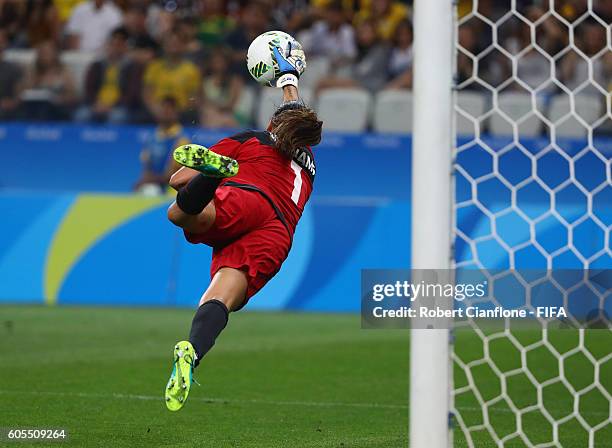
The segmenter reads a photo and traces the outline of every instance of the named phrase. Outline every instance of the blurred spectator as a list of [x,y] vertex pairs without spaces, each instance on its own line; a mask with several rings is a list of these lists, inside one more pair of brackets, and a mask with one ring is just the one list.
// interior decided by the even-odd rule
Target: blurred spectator
[[35,47],[40,43],[44,41],[51,40],[58,42],[61,30],[61,24],[58,13],[53,0],[0,0],[0,29],[4,29],[8,33],[10,46],[19,48],[26,47]]
[[28,72],[24,83],[22,95],[22,117],[28,120],[66,120],[70,118],[70,111],[76,102],[77,98],[74,78],[60,60],[58,50],[54,42],[48,41],[40,44],[37,49],[37,55],[34,65]]
[[599,18],[604,22],[608,24],[612,23],[612,3],[608,0],[601,0],[594,2],[594,9]]
[[386,40],[390,40],[395,34],[396,28],[401,21],[408,18],[408,10],[405,4],[394,0],[362,0],[361,7],[355,17],[355,22],[357,25],[368,18],[375,22],[377,31],[380,38]]
[[87,71],[85,81],[85,105],[77,111],[75,119],[82,122],[91,121],[118,123],[125,123],[128,118],[126,109],[122,101],[126,96],[127,75],[126,74],[127,62],[126,58],[128,50],[128,34],[125,28],[121,27],[116,29],[111,33],[106,46],[106,56],[92,63]]
[[3,53],[8,44],[7,32],[0,28],[0,120],[7,120],[16,118],[16,114],[19,104],[19,84],[22,76],[22,72],[18,65],[3,59]]
[[244,83],[241,77],[237,75],[228,75],[228,71],[230,66],[230,60],[225,49],[217,49],[211,56],[205,73],[203,87],[204,104],[202,112],[202,124],[208,127],[216,128],[219,127],[235,127],[246,124],[249,117],[241,117],[236,111],[236,106],[242,93]]
[[177,25],[177,32],[185,47],[185,57],[197,65],[204,61],[206,53],[200,40],[197,39],[198,31],[197,24],[195,20],[191,18],[184,18],[179,21]]
[[[490,26],[482,20],[475,16],[473,16],[461,24],[458,28],[470,28],[472,32],[474,41],[472,45],[473,54],[476,55],[492,45],[493,34]],[[508,20],[512,22],[512,19]]]
[[175,24],[176,14],[161,7],[159,4],[153,3],[147,8],[147,17],[146,22],[147,28],[152,37],[160,44],[164,37],[175,28]]
[[159,194],[163,193],[171,176],[179,167],[170,155],[176,147],[190,143],[178,120],[178,112],[176,100],[171,97],[165,97],[160,100],[160,109],[157,119],[157,127],[152,135],[147,139],[141,152],[142,173],[140,178],[134,187],[135,190],[145,193],[152,192]]
[[161,99],[171,97],[175,99],[180,116],[181,122],[188,123],[197,121],[197,114],[201,101],[201,76],[198,68],[184,57],[184,45],[179,36],[176,32],[171,32],[166,37],[164,41],[163,57],[155,60],[148,65],[144,77],[144,100],[150,114],[155,117],[161,112]]
[[136,41],[140,39],[152,39],[152,37],[149,33],[147,27],[147,11],[146,6],[139,4],[132,4],[125,12],[123,18],[123,25],[129,34],[129,42],[132,47]]
[[236,27],[225,39],[225,44],[232,49],[233,72],[238,74],[243,77],[249,78],[245,63],[247,50],[251,42],[260,34],[268,30],[269,12],[265,4],[256,0],[246,4],[242,9],[240,15],[240,20]]
[[157,50],[157,44],[151,39],[145,36],[142,36],[133,42],[133,47],[130,51],[127,65],[125,68],[125,90],[122,96],[122,102],[127,110],[130,123],[141,123],[153,121],[147,109],[144,103],[142,94],[144,86],[144,73],[149,63],[155,58]]
[[[517,59],[517,76],[522,83],[515,84],[513,88],[519,90],[525,90],[524,84],[531,89],[539,88],[541,93],[545,93],[554,89],[554,85],[542,86],[550,77],[550,60],[543,54],[531,47],[531,28],[523,21],[516,19],[512,22],[512,32],[508,37],[503,36],[503,47],[514,56],[521,54]],[[555,54],[556,42],[550,31],[556,28],[555,23],[544,24],[550,20],[546,18],[542,25],[537,29],[536,40],[541,49],[550,54]],[[495,64],[490,64],[486,80],[490,82],[494,80],[498,82],[502,79],[511,76],[512,64],[504,59],[497,60]],[[530,20],[537,21],[542,15],[542,9],[533,7],[528,9],[526,13]]]
[[[468,24],[464,24],[458,28],[458,40],[459,48],[457,52],[457,83],[462,84],[469,79],[476,75],[474,68],[474,63],[473,59],[478,53],[478,41],[473,27]],[[462,88],[471,89],[480,87],[475,83],[466,86],[462,86]]]
[[[323,17],[325,10],[333,3],[338,1],[336,0],[309,0],[312,7],[312,15],[316,17]],[[345,16],[348,20],[352,22],[355,13],[361,1],[362,0],[340,0],[339,2],[344,12]]]
[[554,9],[562,15],[566,19],[570,22],[574,21],[579,17],[583,15],[587,10],[587,0],[557,0],[553,5]]
[[[513,88],[517,90],[538,89],[538,93],[550,95],[556,88],[554,84],[549,82],[551,70],[551,61],[548,56],[552,57],[567,45],[567,34],[557,20],[552,16],[543,17],[546,12],[541,6],[527,6],[524,13],[531,22],[539,24],[535,29],[535,41],[540,51],[531,46],[532,42],[531,29],[524,21],[514,18],[509,22],[512,26],[507,28],[512,31],[507,36],[502,34],[501,39],[503,47],[513,55],[519,55],[516,65],[517,69],[517,76],[521,83],[514,83]],[[487,75],[483,78],[494,85],[512,76],[512,63],[506,58],[501,56],[487,65]]]
[[309,0],[270,0],[272,4],[271,7],[271,15],[274,29],[282,29],[292,35],[297,32],[310,26],[314,20],[314,14],[315,9],[311,7]]
[[12,45],[22,30],[25,19],[26,8],[27,4],[22,0],[2,0],[0,3],[0,30],[3,30],[5,34],[6,46]]
[[27,33],[26,37],[28,46],[33,47],[37,46],[42,43],[50,40],[59,44],[61,32],[61,23],[56,6],[52,0],[28,0],[27,9],[27,25],[26,23]]
[[[460,51],[458,55],[458,80],[461,84],[466,78],[474,76],[473,84],[463,87],[471,89],[483,89],[483,83],[496,87],[509,76],[510,60],[504,53],[492,47],[493,32],[491,26],[475,15],[460,24],[458,36],[459,43],[464,51]],[[508,19],[505,23],[504,31],[514,24],[513,19]],[[490,11],[486,14],[491,14],[491,3],[487,2],[484,6]],[[486,48],[491,50],[485,52]],[[502,37],[498,36],[501,42]],[[476,6],[480,7],[480,3]],[[477,64],[473,63],[477,60]]]
[[67,22],[70,18],[75,7],[80,4],[84,2],[84,0],[53,0],[53,4],[57,10],[59,20],[62,24]]
[[[602,71],[604,82],[605,83],[601,86],[608,94],[612,93],[612,52],[608,51],[604,53],[602,60]],[[607,135],[612,137],[612,120],[609,115],[605,122],[594,132],[600,132]],[[607,106],[606,102],[609,100],[606,97],[600,96],[602,104],[602,110],[606,110]]]
[[[317,87],[362,86],[369,89],[388,88],[412,88],[412,32],[409,20],[410,0],[0,0],[0,48],[10,47],[13,60],[25,61],[30,53],[18,51],[22,48],[38,48],[37,64],[22,78],[17,65],[0,61],[0,119],[19,118],[21,113],[36,119],[60,117],[75,95],[68,82],[69,75],[57,58],[57,52],[50,40],[58,45],[64,36],[69,47],[93,52],[109,42],[104,57],[89,67],[86,78],[85,105],[75,116],[81,120],[147,122],[163,111],[162,98],[173,97],[180,120],[187,124],[199,118],[208,126],[242,126],[247,120],[239,111],[246,76],[245,53],[253,38],[269,29],[282,29],[296,36],[302,43],[311,62],[318,57],[330,59],[332,75]],[[538,88],[538,93],[560,93],[559,82],[580,93],[612,88],[612,57],[606,49],[606,25],[612,16],[612,1],[562,0],[514,0],[512,8],[517,12],[492,28],[483,17],[494,22],[508,11],[508,3],[491,0],[458,0],[458,16],[478,12],[459,25],[458,38],[462,48],[457,54],[457,77],[463,88],[488,91],[488,86],[527,90]],[[130,40],[106,38],[121,22],[125,25]],[[549,13],[551,9],[573,22],[573,46],[569,48],[569,29],[557,15]],[[75,61],[71,73],[81,73],[81,55],[68,55]],[[603,24],[591,18],[580,19],[589,9],[600,17]],[[154,60],[159,44],[164,46],[163,58]],[[229,60],[218,47],[228,45]],[[502,49],[492,47],[494,34]],[[320,64],[321,70],[327,72],[327,64]],[[204,81],[199,73],[199,67],[205,72]],[[373,27],[378,37],[371,37]]]
[[412,24],[407,20],[399,23],[396,29],[393,45],[389,59],[388,68],[388,73],[391,80],[386,87],[393,89],[411,89],[412,87],[413,41]]
[[357,56],[357,51],[353,27],[347,23],[341,1],[333,1],[325,8],[324,19],[317,22],[308,30],[300,34],[298,39],[302,44],[306,53],[310,57],[315,57],[320,56],[328,58],[334,69],[349,63]]
[[[536,42],[540,48],[544,50],[548,54],[553,56],[567,46],[568,42],[568,37],[567,30],[554,16],[549,15],[543,20],[540,19],[547,13],[541,6],[531,6],[527,8],[526,16],[532,23],[538,23],[539,25],[536,29]],[[529,42],[530,36],[528,27],[523,26],[522,29],[527,28],[527,39]]]
[[603,58],[603,73],[605,81],[604,89],[608,92],[612,94],[612,52],[606,52]]
[[[498,0],[479,0],[476,2],[470,0],[470,8],[475,7],[479,14],[489,19],[490,21],[495,22],[499,20],[502,16],[508,12],[510,5],[509,3],[501,2]],[[514,0],[514,4],[516,9],[521,11],[528,2],[534,2],[533,0]],[[546,0],[535,0],[538,4],[546,3]],[[564,0],[552,0],[557,2]]]
[[[588,82],[591,78],[597,84],[605,88],[610,80],[606,81],[603,57],[593,58],[597,55],[606,47],[606,29],[600,24],[594,20],[588,20],[581,23],[577,29],[575,42],[576,46],[588,59],[586,59],[575,51],[568,52],[563,58],[561,62],[561,75],[564,83],[569,89],[574,90],[584,84],[589,84],[580,92],[595,94],[599,91]],[[589,74],[592,69],[592,75]]]
[[116,7],[112,1],[106,0],[89,0],[75,7],[69,20],[66,27],[66,33],[68,37],[68,48],[83,51],[97,51],[102,49],[110,33],[122,23],[122,18],[121,11]]
[[198,4],[200,19],[197,29],[197,36],[204,46],[210,48],[221,43],[227,34],[234,28],[235,24],[232,18],[228,16],[226,4],[225,0],[200,0]]
[[389,58],[389,48],[378,37],[375,22],[371,20],[366,20],[361,23],[357,29],[357,42],[358,52],[356,60],[350,67],[345,76],[326,78],[320,81],[317,87],[320,90],[327,88],[362,87],[372,91],[380,89],[385,83],[387,79],[387,73],[384,69]]

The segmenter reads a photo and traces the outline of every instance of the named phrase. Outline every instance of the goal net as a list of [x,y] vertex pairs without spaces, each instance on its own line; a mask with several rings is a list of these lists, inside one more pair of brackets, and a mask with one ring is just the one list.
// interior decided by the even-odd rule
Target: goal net
[[[611,7],[608,1],[485,1],[459,2],[456,21],[455,120],[453,232],[454,266],[460,276],[463,269],[481,269],[494,293],[480,301],[481,306],[511,303],[513,307],[533,310],[540,305],[561,305],[570,311],[567,328],[551,327],[546,316],[525,325],[509,320],[495,328],[470,318],[455,324],[452,354],[453,371],[452,404],[454,446],[479,447],[612,447],[612,284],[604,269],[612,269],[612,167],[611,106],[612,72]],[[558,279],[573,275],[584,276],[568,284]],[[592,282],[591,273],[602,273],[604,280]],[[503,297],[503,291],[513,291],[510,297]]]

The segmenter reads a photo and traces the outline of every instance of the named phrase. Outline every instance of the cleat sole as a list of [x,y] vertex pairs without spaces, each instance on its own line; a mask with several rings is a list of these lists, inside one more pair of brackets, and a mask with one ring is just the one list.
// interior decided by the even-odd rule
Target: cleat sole
[[197,170],[209,177],[224,178],[233,177],[238,173],[239,167],[237,161],[229,157],[218,154],[204,147],[197,145],[190,144],[180,146],[174,150],[173,155],[174,160],[181,165]]
[[193,348],[188,341],[181,341],[175,346],[173,355],[174,363],[174,367],[167,385],[165,392],[165,400],[167,408],[171,411],[178,411],[183,407],[189,394],[192,381]]

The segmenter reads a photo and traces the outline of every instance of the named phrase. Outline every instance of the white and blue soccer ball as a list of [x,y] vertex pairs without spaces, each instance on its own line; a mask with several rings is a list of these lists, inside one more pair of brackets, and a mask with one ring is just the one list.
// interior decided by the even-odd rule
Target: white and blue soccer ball
[[273,56],[273,48],[280,47],[283,51],[288,48],[301,50],[302,48],[300,43],[290,35],[281,31],[269,31],[260,35],[252,41],[247,52],[247,68],[252,77],[259,83],[263,85],[273,86],[280,73],[278,66]]

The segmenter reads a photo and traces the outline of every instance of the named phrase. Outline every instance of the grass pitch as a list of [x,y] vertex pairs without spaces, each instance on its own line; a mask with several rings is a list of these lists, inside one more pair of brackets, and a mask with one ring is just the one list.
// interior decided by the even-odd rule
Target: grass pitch
[[[184,409],[175,414],[166,410],[162,393],[170,371],[173,344],[187,335],[192,315],[192,310],[157,309],[0,306],[0,428],[65,427],[70,439],[51,446],[158,447],[343,447],[407,447],[409,352],[409,332],[400,330],[361,330],[358,316],[348,315],[239,312],[231,316],[229,325],[195,374],[202,387],[194,386]],[[488,402],[490,425],[500,437],[517,432],[517,420],[505,401],[497,399],[502,391],[501,377],[477,360],[483,358],[483,345],[475,332],[457,331],[455,354],[467,364],[481,399]],[[560,362],[538,347],[527,352],[524,359],[536,380],[541,382],[558,375],[562,365],[568,382],[579,390],[593,383],[596,369],[601,389],[612,392],[612,359],[596,367],[579,353]],[[527,409],[538,401],[538,392],[528,377],[513,373],[521,364],[521,354],[503,339],[490,341],[491,360],[503,374],[507,392],[516,407]],[[578,404],[585,423],[602,427],[594,434],[597,447],[612,446],[609,402],[596,390],[582,394]],[[487,430],[476,429],[483,421],[482,406],[472,391],[456,396],[456,404],[477,448],[496,446]],[[575,397],[557,383],[542,389],[542,401],[556,420],[572,413]],[[521,431],[536,445],[552,437],[552,427],[539,412],[524,412]],[[582,424],[572,417],[558,428],[561,447],[587,447],[589,435]],[[583,345],[595,359],[606,359],[612,348],[611,331],[587,332]],[[569,353],[578,343],[576,331],[564,330],[550,335],[551,344],[561,352]],[[525,330],[516,336],[525,347],[542,337],[538,332]],[[455,369],[456,388],[468,384],[467,375]],[[455,432],[455,447],[467,446],[458,428]],[[504,446],[527,446],[518,436]],[[23,441],[12,446],[29,446]],[[38,442],[30,446],[52,445]]]
[[358,316],[306,314],[240,312],[232,315],[228,326],[195,374],[202,387],[194,384],[186,406],[177,413],[169,413],[162,398],[170,369],[174,342],[187,336],[193,312],[189,310],[46,307],[2,307],[0,315],[0,427],[66,427],[71,440],[53,446],[156,447],[397,447],[406,445],[408,416],[408,331],[361,331]]

